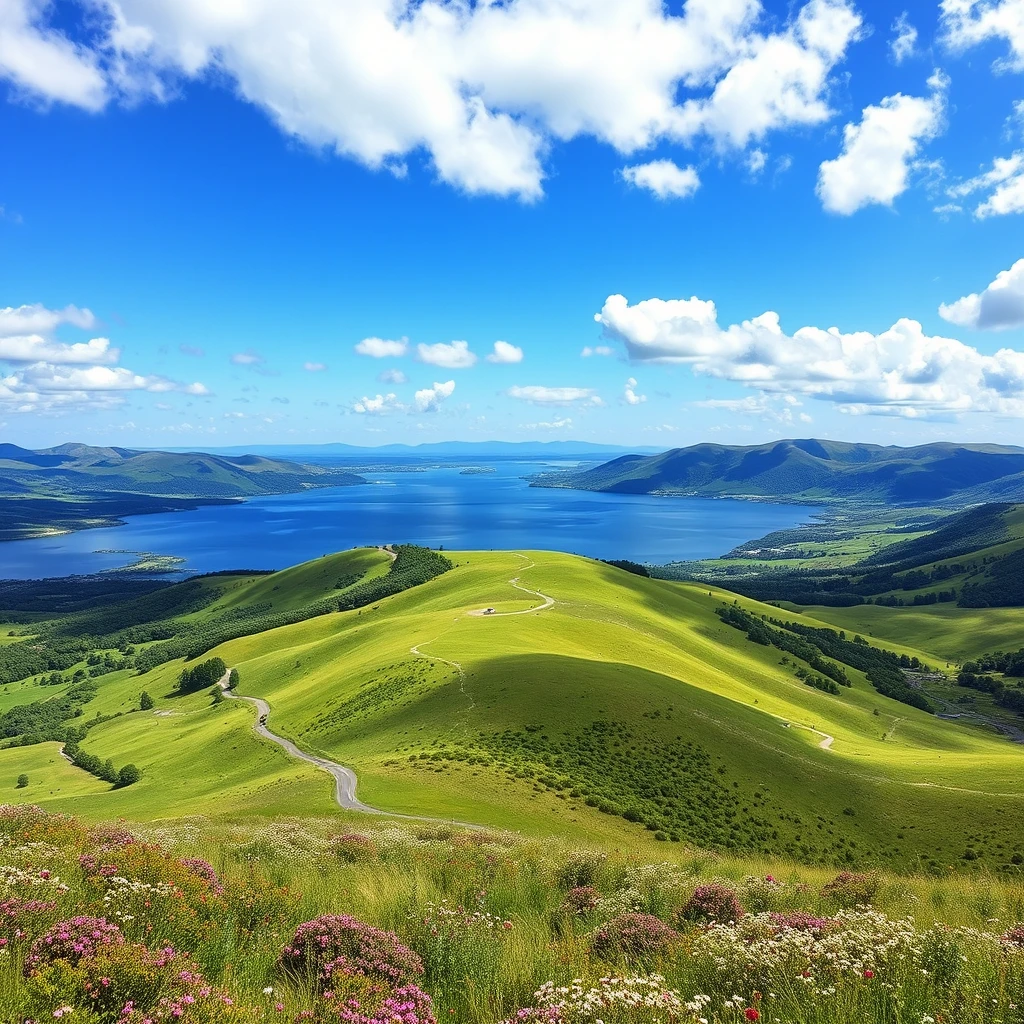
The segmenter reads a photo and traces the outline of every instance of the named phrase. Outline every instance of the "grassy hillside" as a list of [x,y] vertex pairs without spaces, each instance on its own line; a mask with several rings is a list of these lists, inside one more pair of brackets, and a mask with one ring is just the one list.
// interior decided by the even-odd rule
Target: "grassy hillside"
[[[884,697],[854,668],[840,694],[823,693],[796,677],[797,661],[723,623],[716,612],[735,596],[712,588],[644,579],[596,562],[557,553],[451,554],[455,568],[429,583],[351,611],[330,613],[230,641],[210,652],[240,671],[239,691],[269,700],[272,728],[308,751],[356,768],[361,800],[385,810],[509,827],[526,833],[666,841],[829,863],[949,866],[1007,866],[1022,843],[1016,824],[1024,799],[1021,747]],[[131,760],[144,774],[132,787],[73,793],[75,811],[89,817],[149,819],[184,813],[265,814],[286,807],[332,814],[332,780],[252,735],[253,711],[235,702],[214,703],[206,692],[178,697],[174,686],[182,663],[172,661],[140,676],[127,667],[104,674],[83,716],[122,714],[88,730],[81,747],[118,767]],[[388,568],[383,552],[349,552],[267,577],[214,577],[215,600],[185,613],[183,628],[194,630],[226,609],[316,598],[352,576]],[[28,748],[0,749],[0,773],[15,778]],[[31,796],[46,806],[69,807],[67,792]],[[156,701],[150,711],[136,711],[143,689]],[[779,612],[744,599],[741,605],[757,614]]]
[[709,496],[752,496],[814,501],[849,500],[864,503],[930,504],[956,499],[965,502],[1024,499],[1024,449],[989,445],[963,445],[940,443],[904,448],[809,439],[781,441],[746,447],[703,444],[650,456],[629,455],[581,472],[549,474],[537,480],[537,485],[627,493],[686,494]]
[[704,580],[729,586],[758,599],[808,605],[850,606],[873,603],[890,607],[953,604],[966,608],[1024,607],[1024,504],[992,503],[951,515],[902,518],[894,513],[856,518],[844,525],[832,518],[826,523],[776,534],[742,546],[725,558],[702,563],[680,563],[658,571],[665,575]]

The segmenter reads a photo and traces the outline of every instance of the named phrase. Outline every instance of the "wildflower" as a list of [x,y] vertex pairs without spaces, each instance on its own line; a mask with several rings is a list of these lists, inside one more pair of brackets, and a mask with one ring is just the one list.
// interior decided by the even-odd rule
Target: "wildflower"
[[746,1020],[754,1022],[758,1021],[760,1018],[760,1012],[756,1009],[752,1007],[747,1007],[744,1012],[744,1016]]

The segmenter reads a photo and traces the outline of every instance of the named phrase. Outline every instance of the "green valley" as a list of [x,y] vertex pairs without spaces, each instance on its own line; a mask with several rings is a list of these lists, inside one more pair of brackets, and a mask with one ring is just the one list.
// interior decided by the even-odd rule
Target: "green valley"
[[[54,618],[7,610],[11,635],[0,649],[0,668],[21,647],[66,650],[60,665],[35,673],[35,680],[62,679],[52,689],[12,679],[0,692],[5,707],[61,698],[81,673],[96,690],[64,728],[79,728],[79,748],[118,771],[129,762],[141,771],[139,782],[116,788],[66,764],[56,753],[60,739],[0,750],[0,787],[27,773],[31,783],[18,797],[99,820],[337,813],[330,776],[253,734],[254,710],[204,690],[181,694],[176,683],[183,668],[216,657],[239,672],[238,694],[268,701],[271,728],[309,753],[355,769],[362,801],[383,811],[515,829],[525,834],[686,845],[748,855],[791,857],[805,862],[946,870],[977,865],[1006,871],[1020,852],[1021,747],[977,726],[943,719],[880,693],[860,668],[846,664],[838,694],[808,684],[822,666],[749,637],[721,618],[734,605],[759,621],[780,611],[713,586],[647,579],[589,559],[542,552],[459,552],[438,556],[413,548],[403,563],[384,550],[342,552],[272,575],[216,575],[166,587],[120,605],[110,600]],[[945,669],[942,647],[925,638],[913,650],[929,667]],[[814,608],[799,619],[820,628],[825,622]],[[72,635],[85,646],[65,649]],[[154,706],[140,709],[143,691]]]

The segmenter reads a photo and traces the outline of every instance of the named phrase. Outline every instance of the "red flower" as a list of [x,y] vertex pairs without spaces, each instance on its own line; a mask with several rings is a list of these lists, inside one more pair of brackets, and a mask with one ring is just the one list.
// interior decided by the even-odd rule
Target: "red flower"
[[760,1018],[760,1014],[758,1010],[752,1007],[748,1007],[743,1013],[747,1021],[758,1021]]
[[874,976],[874,972],[869,969],[863,972],[863,977],[866,979],[872,979]]

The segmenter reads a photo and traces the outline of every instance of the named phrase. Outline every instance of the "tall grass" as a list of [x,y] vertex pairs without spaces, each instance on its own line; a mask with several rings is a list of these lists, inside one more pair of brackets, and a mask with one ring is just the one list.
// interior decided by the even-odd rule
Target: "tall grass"
[[[724,858],[674,847],[660,864],[631,849],[589,849],[478,832],[386,827],[337,834],[337,819],[212,826],[203,820],[135,831],[134,842],[121,830],[98,830],[23,809],[0,809],[0,953],[0,1021],[42,1020],[67,1007],[71,1022],[136,1021],[135,1014],[101,1010],[80,995],[84,966],[22,975],[25,952],[54,922],[87,913],[119,923],[127,943],[187,953],[221,1001],[186,1003],[182,1021],[209,1024],[225,1019],[279,1022],[341,1020],[313,984],[283,972],[279,957],[300,922],[342,913],[395,934],[424,964],[416,983],[432,996],[436,1020],[467,1024],[493,1024],[510,1019],[580,1022],[733,1021],[759,1019],[816,1024],[875,1021],[897,1024],[983,1024],[1024,1020],[1024,941],[1007,934],[1024,916],[1024,880],[978,874],[940,878],[881,874],[842,876],[788,864]],[[696,887],[711,884],[733,892],[747,914],[740,922],[713,924],[689,912]],[[640,927],[638,944],[594,950],[594,936],[604,925],[629,913]],[[365,997],[366,978],[335,977],[332,986]],[[668,943],[643,945],[654,929],[649,914],[670,926]],[[140,967],[111,960],[137,988]],[[17,910],[30,898],[53,906],[43,910]],[[215,877],[195,867],[196,858],[208,860]]]

